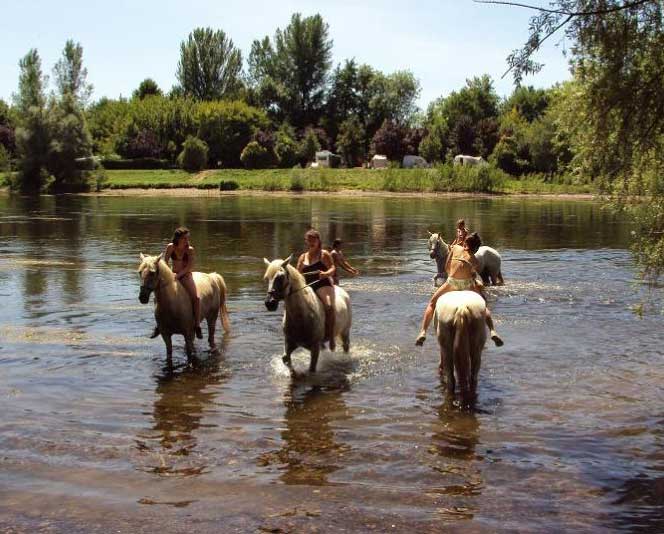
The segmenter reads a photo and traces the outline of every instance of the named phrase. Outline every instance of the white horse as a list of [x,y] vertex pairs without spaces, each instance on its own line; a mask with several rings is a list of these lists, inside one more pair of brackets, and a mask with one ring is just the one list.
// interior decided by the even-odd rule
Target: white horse
[[[163,256],[146,256],[140,253],[141,262],[138,269],[141,279],[139,301],[143,304],[148,304],[150,293],[155,293],[155,318],[166,347],[169,361],[172,355],[172,334],[184,335],[187,357],[191,359],[194,346],[195,320],[191,299],[185,287],[177,281],[173,272],[163,260]],[[217,273],[207,273],[193,272],[193,277],[200,300],[201,317],[207,321],[208,329],[208,340],[211,350],[216,347],[214,339],[216,320],[219,315],[225,332],[229,332],[230,326],[226,305],[227,289],[222,276]]]
[[476,398],[478,378],[481,362],[481,356],[487,337],[485,319],[485,303],[483,298],[474,291],[453,291],[442,296],[437,302],[434,318],[434,323],[440,348],[440,371],[445,377],[449,393],[454,394],[456,382],[458,382],[460,394],[463,405],[471,406]]
[[[499,253],[491,247],[481,245],[475,255],[479,262],[480,266],[478,274],[481,276],[484,285],[503,285],[504,281],[501,270],[502,259]],[[434,285],[437,287],[443,284],[447,277],[445,266],[449,245],[445,242],[440,233],[433,233],[429,232],[428,248],[431,259],[435,259],[437,266],[437,274],[433,277]]]
[[[309,372],[315,373],[321,346],[325,336],[325,314],[324,305],[312,289],[306,283],[302,274],[290,264],[292,255],[285,260],[276,259],[271,262],[264,258],[267,267],[264,278],[268,283],[268,290],[265,305],[269,311],[276,311],[280,300],[284,300],[285,308],[283,323],[283,329],[285,337],[285,352],[282,359],[292,372],[291,353],[299,347],[303,347],[311,352]],[[341,337],[344,352],[348,353],[350,346],[350,332],[352,317],[350,299],[345,290],[335,285],[335,337]]]

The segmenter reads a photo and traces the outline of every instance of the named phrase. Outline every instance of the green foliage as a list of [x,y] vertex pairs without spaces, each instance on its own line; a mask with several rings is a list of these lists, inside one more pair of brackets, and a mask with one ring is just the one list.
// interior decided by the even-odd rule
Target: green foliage
[[297,164],[298,160],[298,146],[295,140],[295,133],[291,127],[285,122],[276,134],[276,140],[274,149],[278,162],[279,167],[286,168],[290,168]]
[[268,124],[267,117],[264,112],[238,101],[229,102],[211,102],[201,103],[197,106],[196,117],[198,125],[198,136],[206,142],[210,148],[209,159],[212,166],[239,167],[241,163],[241,152],[250,141],[257,130],[266,128]]
[[56,64],[54,68],[54,75],[57,91],[61,98],[69,94],[75,101],[77,106],[85,107],[93,89],[92,85],[87,83],[87,69],[83,67],[83,49],[80,43],[76,43],[72,40],[68,40],[65,45],[62,56]]
[[221,180],[219,183],[219,190],[222,191],[230,191],[239,189],[239,185],[236,181],[232,180]]
[[267,108],[273,105],[277,110],[278,119],[287,120],[298,128],[317,123],[322,111],[331,61],[332,42],[329,38],[329,28],[320,15],[304,17],[297,13],[291,17],[290,24],[283,30],[277,29],[272,41],[267,37],[253,42],[249,60],[249,77],[261,104]]
[[0,174],[11,170],[10,160],[10,156],[9,152],[5,149],[4,145],[0,144]]
[[189,172],[198,172],[206,168],[208,157],[208,145],[202,140],[196,137],[188,137],[183,145],[183,149],[178,158],[178,165],[183,169]]
[[148,169],[168,169],[173,167],[171,161],[165,159],[151,158],[135,158],[131,159],[109,158],[101,159],[101,163],[104,168],[108,170]]
[[48,152],[48,170],[54,178],[48,188],[48,192],[83,191],[89,188],[89,173],[78,168],[76,160],[80,158],[89,158],[92,154],[92,140],[86,124],[85,117],[73,93],[66,93],[61,100],[52,104],[49,111],[48,124],[50,135],[50,144]]
[[542,116],[548,107],[550,99],[550,91],[543,89],[536,89],[531,86],[517,86],[512,93],[501,105],[503,115],[513,110],[515,111],[528,122],[532,122]]
[[241,76],[242,62],[242,56],[240,51],[226,35],[222,30],[214,31],[210,28],[196,28],[180,46],[180,58],[177,68],[176,76],[182,88],[184,94],[200,100],[215,100],[236,97],[242,86]]
[[268,150],[255,141],[250,141],[242,151],[240,159],[245,168],[250,169],[264,169],[269,167],[272,162],[272,158]]
[[316,152],[321,150],[321,146],[317,136],[312,129],[307,129],[303,138],[300,144],[299,153],[300,159],[307,163],[314,161]]
[[522,166],[517,153],[517,143],[514,137],[506,137],[508,136],[502,138],[496,145],[493,152],[488,160],[498,168],[512,175],[518,175],[522,173]]
[[141,100],[149,96],[162,96],[163,94],[157,83],[151,78],[146,78],[140,83],[138,88],[133,92],[132,98],[139,99]]
[[126,130],[131,119],[131,105],[124,99],[114,100],[106,98],[102,98],[87,110],[86,115],[88,126],[92,139],[93,152],[105,156],[113,154],[123,134]]
[[362,163],[365,157],[364,145],[365,139],[365,132],[359,120],[355,116],[347,119],[340,125],[339,134],[336,141],[337,150],[343,156],[344,164],[348,167],[354,167]]

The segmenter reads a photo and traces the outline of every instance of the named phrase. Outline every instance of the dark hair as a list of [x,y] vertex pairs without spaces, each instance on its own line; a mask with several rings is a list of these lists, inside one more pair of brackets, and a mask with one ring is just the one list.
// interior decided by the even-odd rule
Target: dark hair
[[180,239],[183,236],[190,233],[189,229],[185,227],[178,227],[174,232],[172,240],[172,243],[176,246],[177,246]]
[[468,247],[473,254],[477,252],[482,243],[479,234],[476,232],[474,232],[468,236],[465,241]]
[[312,228],[313,229],[309,229],[305,234],[305,239],[309,238],[310,237],[314,237],[320,241],[321,241],[320,233],[316,230]]
[[456,225],[457,228],[465,227],[465,221],[462,217],[461,219],[458,219]]
[[334,240],[331,248],[336,248],[342,244],[342,240],[338,238],[334,239]]

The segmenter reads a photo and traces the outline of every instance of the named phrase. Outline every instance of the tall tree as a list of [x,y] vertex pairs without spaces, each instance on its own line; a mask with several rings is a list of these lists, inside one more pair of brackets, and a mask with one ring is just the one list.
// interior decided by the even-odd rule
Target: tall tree
[[196,28],[180,46],[180,59],[177,67],[176,76],[185,94],[201,100],[216,100],[235,97],[242,87],[241,71],[242,67],[242,55],[240,50],[236,48],[233,42],[222,30],[214,31],[210,28]]
[[45,107],[46,103],[45,88],[46,80],[41,69],[41,59],[36,49],[31,49],[19,62],[20,75],[18,93],[14,95],[14,100],[20,116],[19,126],[16,131],[16,140],[19,171],[16,186],[23,191],[32,193],[39,192],[45,184],[48,174],[46,170],[49,144],[49,135]]
[[329,28],[320,15],[303,17],[297,12],[292,17],[289,25],[283,30],[277,29],[272,41],[267,37],[254,41],[249,59],[249,79],[263,96],[265,103],[276,106],[280,115],[293,125],[300,128],[310,124],[316,124],[321,115],[331,66],[332,41],[329,37]]
[[81,45],[72,40],[68,40],[65,45],[62,56],[56,64],[54,68],[54,75],[56,87],[59,95],[71,94],[82,107],[86,105],[93,89],[92,85],[87,82],[87,69],[83,67],[83,49]]

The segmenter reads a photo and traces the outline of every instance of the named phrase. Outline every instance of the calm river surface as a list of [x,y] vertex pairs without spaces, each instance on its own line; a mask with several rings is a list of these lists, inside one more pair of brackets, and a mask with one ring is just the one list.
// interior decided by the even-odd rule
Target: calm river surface
[[[630,228],[591,202],[512,198],[262,197],[48,197],[32,200],[0,196],[0,530],[12,532],[203,532],[376,531],[423,532],[664,531],[664,361],[662,339],[661,289],[649,290],[638,284],[627,246]],[[462,217],[502,254],[506,286],[490,290],[490,304],[506,346],[487,346],[480,376],[478,410],[468,414],[446,404],[436,371],[438,352],[432,336],[423,349],[413,345],[435,268],[426,251],[427,228],[452,235],[456,218]],[[350,357],[322,352],[318,375],[293,383],[281,362],[281,313],[268,313],[264,307],[263,258],[285,257],[303,248],[303,232],[312,224],[325,238],[344,237],[346,254],[363,275],[341,281],[350,294],[355,312]],[[153,325],[152,306],[138,304],[138,253],[159,253],[178,224],[190,226],[200,270],[222,272],[229,287],[232,330],[215,356],[198,340],[199,366],[187,366],[181,338],[176,338],[173,370],[167,369],[163,341],[146,338]],[[298,351],[294,366],[304,371],[309,357]],[[632,309],[648,301],[641,317]]]

